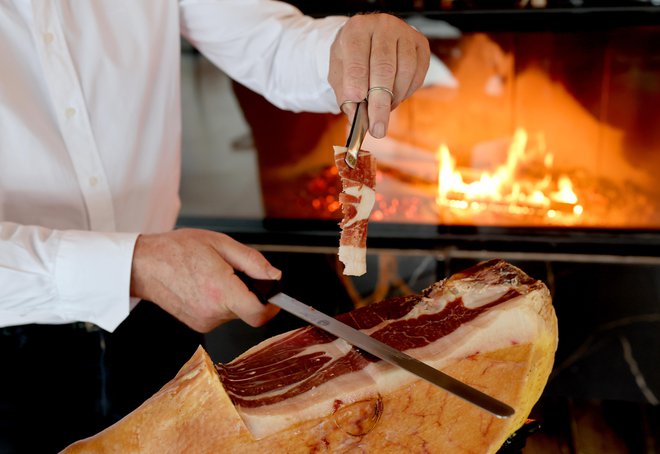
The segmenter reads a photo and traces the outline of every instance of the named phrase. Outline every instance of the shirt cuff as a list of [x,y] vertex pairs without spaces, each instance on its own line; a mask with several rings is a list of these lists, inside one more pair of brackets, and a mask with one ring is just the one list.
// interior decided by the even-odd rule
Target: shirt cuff
[[65,231],[62,235],[57,254],[55,270],[55,279],[64,315],[69,318],[93,323],[105,330],[112,332],[128,315],[132,307],[130,295],[130,282],[133,251],[139,233],[105,233],[82,231]]

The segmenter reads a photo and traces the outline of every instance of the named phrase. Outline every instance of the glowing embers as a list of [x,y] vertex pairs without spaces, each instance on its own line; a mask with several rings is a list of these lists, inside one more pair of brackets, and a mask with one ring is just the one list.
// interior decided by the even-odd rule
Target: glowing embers
[[442,216],[443,208],[448,208],[454,215],[459,214],[472,215],[486,211],[514,216],[540,216],[562,223],[575,223],[584,210],[575,192],[572,180],[566,174],[558,174],[553,168],[554,159],[553,154],[547,151],[541,138],[535,148],[529,146],[527,134],[523,129],[518,129],[513,137],[504,163],[489,171],[470,168],[458,168],[455,159],[445,145],[441,146],[438,152],[438,183],[436,201]]

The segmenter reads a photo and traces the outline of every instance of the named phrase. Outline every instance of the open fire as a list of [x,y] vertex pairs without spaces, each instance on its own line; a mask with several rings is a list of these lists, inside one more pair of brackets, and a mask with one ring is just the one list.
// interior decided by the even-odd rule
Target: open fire
[[[499,141],[483,144],[467,153],[455,154],[443,143],[435,153],[425,152],[435,158],[404,166],[381,165],[382,172],[377,181],[377,202],[371,219],[377,221],[435,223],[442,225],[532,226],[619,228],[646,228],[660,223],[653,194],[629,179],[618,181],[587,167],[574,167],[548,149],[543,133],[529,135],[524,128],[518,128],[505,146]],[[432,167],[437,172],[430,177],[427,170]]]
[[524,215],[542,216],[567,223],[573,223],[583,214],[583,208],[573,188],[573,182],[569,176],[554,171],[554,155],[544,150],[544,141],[540,140],[537,148],[530,148],[527,132],[523,129],[518,129],[515,133],[508,149],[506,161],[491,171],[471,168],[458,168],[455,159],[446,145],[440,147],[437,154],[438,166],[438,180],[436,201],[441,216],[445,207],[456,213],[470,215],[488,210],[514,215]]
[[[544,134],[529,135],[524,128],[518,128],[504,146],[501,141],[494,141],[462,155],[454,155],[448,146],[442,144],[436,153],[422,149],[415,159],[399,160],[395,166],[386,160],[379,161],[376,188],[376,201],[370,220],[377,222],[394,222],[451,225],[588,227],[607,228],[644,228],[660,225],[660,217],[653,195],[630,180],[616,181],[588,168],[571,166],[546,147]],[[331,165],[292,179],[264,181],[264,202],[270,215],[283,218],[340,219],[341,213],[338,197],[340,190],[336,169]]]
[[[617,182],[605,176],[592,173],[590,169],[567,166],[547,147],[544,135],[539,133],[532,137],[522,128],[518,128],[504,146],[501,141],[494,141],[471,153],[455,156],[447,145],[441,145],[436,153],[424,150],[416,155],[425,159],[402,161],[396,167],[385,160],[378,162],[376,202],[371,217],[371,221],[460,225],[640,228],[660,224],[660,214],[655,209],[654,196],[629,180]],[[341,213],[338,197],[340,189],[336,169],[330,165],[316,172],[298,176],[295,180],[271,181],[275,186],[264,185],[264,201],[272,216],[288,218],[340,219]]]
[[[560,38],[552,34],[498,35],[507,52],[482,33],[462,37],[458,44],[436,40],[437,50],[450,64],[457,86],[432,85],[421,89],[393,112],[386,139],[365,141],[365,147],[377,158],[376,202],[370,220],[375,222],[458,226],[630,230],[657,230],[660,225],[660,183],[657,177],[660,167],[660,136],[652,126],[658,120],[657,108],[637,109],[659,98],[657,84],[640,85],[638,78],[641,73],[656,81],[657,68],[641,65],[646,59],[632,59],[623,34],[607,58],[597,53],[567,53],[568,46],[550,45]],[[348,130],[343,116],[324,125],[325,131],[312,150],[293,165],[261,166],[263,202],[267,215],[275,218],[338,219],[342,216],[338,199],[339,185],[334,163],[328,162],[331,146],[344,141]],[[591,76],[593,81],[587,89],[581,85]],[[279,156],[268,148],[268,159]],[[562,63],[555,68],[551,55]],[[280,156],[288,156],[288,145]]]

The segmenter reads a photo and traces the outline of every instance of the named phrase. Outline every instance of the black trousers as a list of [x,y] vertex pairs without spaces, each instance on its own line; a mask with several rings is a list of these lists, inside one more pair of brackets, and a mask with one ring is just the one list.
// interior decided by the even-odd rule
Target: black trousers
[[112,334],[91,325],[82,323],[62,325],[27,325],[0,329],[0,453],[56,453],[74,441],[95,434],[120,419],[150,397],[175,375],[203,341],[203,336],[193,331],[151,303],[142,301]]

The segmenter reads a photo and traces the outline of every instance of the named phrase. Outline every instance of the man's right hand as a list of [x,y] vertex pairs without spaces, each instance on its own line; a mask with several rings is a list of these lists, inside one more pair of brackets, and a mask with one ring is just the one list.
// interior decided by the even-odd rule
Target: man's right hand
[[234,268],[258,279],[279,279],[282,273],[272,266],[260,252],[240,243],[221,233],[195,229],[181,229],[161,234],[145,234],[138,237],[134,252],[131,279],[131,296],[152,301],[190,327],[200,332],[208,332],[222,323],[239,317],[252,326],[261,326],[273,317],[280,309],[271,304],[263,305],[234,273]]

